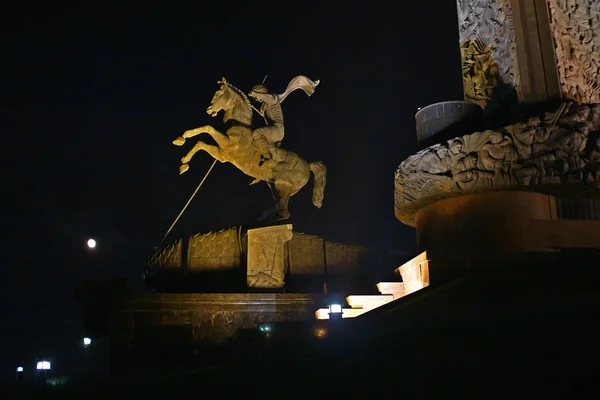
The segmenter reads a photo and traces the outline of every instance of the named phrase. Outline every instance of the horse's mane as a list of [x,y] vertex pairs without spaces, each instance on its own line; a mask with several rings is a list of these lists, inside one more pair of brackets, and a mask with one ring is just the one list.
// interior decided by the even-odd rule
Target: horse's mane
[[241,96],[247,105],[250,112],[252,111],[252,106],[250,101],[246,94],[242,91],[228,82],[222,82],[226,85],[231,88]]

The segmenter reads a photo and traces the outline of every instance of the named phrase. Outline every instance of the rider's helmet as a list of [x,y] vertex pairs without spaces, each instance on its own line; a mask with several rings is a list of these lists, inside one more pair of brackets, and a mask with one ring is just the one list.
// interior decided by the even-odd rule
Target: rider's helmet
[[268,90],[266,86],[262,84],[258,84],[253,87],[249,94],[251,97],[255,93],[267,94],[269,93]]

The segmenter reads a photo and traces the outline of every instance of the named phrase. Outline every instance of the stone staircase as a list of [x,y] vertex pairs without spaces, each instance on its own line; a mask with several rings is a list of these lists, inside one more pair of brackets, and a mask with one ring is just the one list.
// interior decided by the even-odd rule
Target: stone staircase
[[[429,286],[429,261],[427,258],[427,253],[424,252],[396,269],[395,272],[400,274],[402,278],[402,282],[381,282],[376,285],[380,295],[350,295],[345,298],[349,308],[342,307],[342,318],[354,318],[372,310]],[[330,308],[320,308],[315,313],[317,319],[330,319]]]

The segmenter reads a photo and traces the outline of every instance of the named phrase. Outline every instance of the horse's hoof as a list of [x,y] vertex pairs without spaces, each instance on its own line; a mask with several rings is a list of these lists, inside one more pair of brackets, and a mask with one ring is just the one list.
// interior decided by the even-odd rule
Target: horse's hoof
[[176,138],[172,143],[177,146],[182,146],[185,142],[185,138],[184,138],[181,136],[180,136]]
[[180,175],[184,173],[189,169],[189,165],[185,163],[181,165],[179,169],[180,173]]

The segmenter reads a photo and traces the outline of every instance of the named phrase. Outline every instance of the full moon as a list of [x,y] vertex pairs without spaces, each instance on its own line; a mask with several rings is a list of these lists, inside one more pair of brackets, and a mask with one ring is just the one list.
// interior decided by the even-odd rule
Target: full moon
[[96,246],[96,241],[93,239],[89,239],[87,242],[87,246],[90,248],[95,248]]

